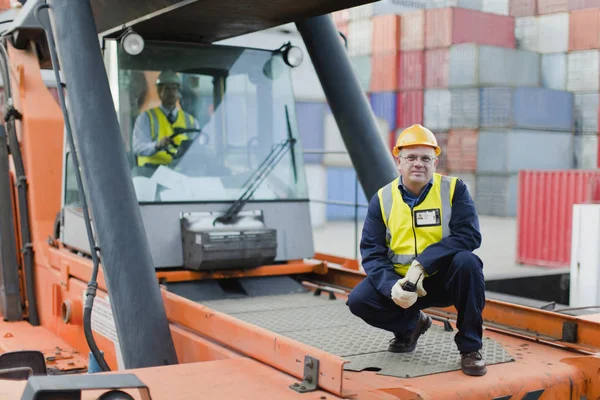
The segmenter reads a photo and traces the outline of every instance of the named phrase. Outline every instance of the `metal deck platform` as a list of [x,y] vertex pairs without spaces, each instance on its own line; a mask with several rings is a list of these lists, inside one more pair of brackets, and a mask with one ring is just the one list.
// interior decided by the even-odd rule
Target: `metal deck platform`
[[[326,293],[316,296],[311,293],[292,294],[205,301],[200,302],[217,311],[222,312],[242,320],[336,355],[348,360],[345,369],[351,371],[374,370],[383,375],[408,378],[456,370],[460,370],[460,355],[454,342],[454,336],[457,331],[447,332],[440,326],[434,324],[420,339],[415,352],[408,354],[397,354],[387,352],[388,341],[393,337],[391,333],[372,327],[350,313],[343,300],[330,300]],[[483,353],[489,365],[513,361],[512,356],[496,341],[486,337],[484,341]]]

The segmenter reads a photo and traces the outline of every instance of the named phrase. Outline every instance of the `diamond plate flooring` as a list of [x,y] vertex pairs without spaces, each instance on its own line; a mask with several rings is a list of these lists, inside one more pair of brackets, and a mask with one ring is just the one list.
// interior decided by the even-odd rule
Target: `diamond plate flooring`
[[[393,337],[391,333],[372,327],[350,313],[343,300],[329,300],[326,294],[315,296],[311,293],[295,294],[209,301],[201,302],[206,306],[298,341],[339,356],[348,361],[344,368],[351,371],[376,370],[378,374],[399,377],[414,377],[456,370],[460,370],[460,355],[454,342],[455,331],[447,332],[440,326],[434,325],[420,338],[416,349],[413,353],[401,354],[387,352],[388,341]],[[498,342],[486,337],[482,349],[488,365],[513,361],[512,357]]]

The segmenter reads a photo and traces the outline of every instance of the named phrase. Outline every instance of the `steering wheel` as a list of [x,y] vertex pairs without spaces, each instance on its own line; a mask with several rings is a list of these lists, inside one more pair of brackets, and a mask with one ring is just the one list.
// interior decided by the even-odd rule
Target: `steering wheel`
[[200,129],[196,128],[175,128],[174,133],[169,136],[171,140],[182,134],[190,133],[195,132],[199,134],[193,136],[189,139],[183,140],[177,148],[177,152],[173,155],[173,159],[179,158],[183,156],[191,146],[194,140],[198,138],[204,138],[198,140],[202,144],[208,143],[208,135]]

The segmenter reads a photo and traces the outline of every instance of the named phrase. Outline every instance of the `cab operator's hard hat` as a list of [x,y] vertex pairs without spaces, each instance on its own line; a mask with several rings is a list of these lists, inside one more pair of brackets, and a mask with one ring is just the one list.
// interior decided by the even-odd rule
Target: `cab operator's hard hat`
[[441,150],[433,133],[428,129],[419,124],[414,124],[401,132],[397,139],[396,145],[392,151],[394,156],[397,157],[402,147],[418,145],[434,147],[436,156],[440,156]]
[[166,71],[161,72],[156,81],[156,85],[169,84],[176,84],[180,86],[182,84],[181,83],[178,76],[174,71],[168,70]]

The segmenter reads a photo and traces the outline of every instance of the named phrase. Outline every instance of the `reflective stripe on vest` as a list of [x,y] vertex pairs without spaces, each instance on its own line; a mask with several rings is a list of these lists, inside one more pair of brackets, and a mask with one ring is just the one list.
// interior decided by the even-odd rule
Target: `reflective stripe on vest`
[[[383,219],[386,227],[386,243],[388,247],[388,257],[399,274],[404,275],[412,262],[425,248],[450,234],[449,223],[452,211],[451,200],[453,196],[457,178],[445,176],[435,173],[433,184],[424,200],[412,210],[403,200],[399,187],[399,177],[378,191]],[[424,210],[440,210],[440,224],[436,226],[419,227],[415,226],[414,212]],[[395,200],[399,204],[394,204]]]

